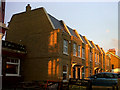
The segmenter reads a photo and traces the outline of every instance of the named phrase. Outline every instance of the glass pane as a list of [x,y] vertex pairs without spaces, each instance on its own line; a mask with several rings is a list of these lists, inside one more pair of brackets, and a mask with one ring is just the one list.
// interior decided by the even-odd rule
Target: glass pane
[[97,78],[103,78],[103,74],[99,74],[98,73]]
[[113,78],[113,75],[111,74],[105,74],[105,78]]
[[63,80],[66,80],[67,78],[67,74],[63,74]]
[[8,64],[6,66],[6,74],[18,74],[18,65]]
[[63,67],[63,72],[67,72],[67,66],[65,64]]

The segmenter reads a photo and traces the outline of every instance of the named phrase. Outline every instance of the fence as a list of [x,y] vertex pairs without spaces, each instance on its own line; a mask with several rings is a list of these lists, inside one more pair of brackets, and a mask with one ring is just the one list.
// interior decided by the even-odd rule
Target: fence
[[[82,86],[83,86],[87,89],[85,90],[92,90],[92,84],[90,80],[82,79],[75,79],[71,78],[69,81],[69,88],[73,88],[73,89],[80,88]],[[73,86],[74,86],[75,87],[73,87]]]
[[46,80],[48,81],[37,81],[25,82],[21,82],[16,85],[15,84],[14,90],[68,90],[69,88],[69,83],[68,82],[56,81],[50,80]]
[[119,84],[115,85],[110,88],[104,87],[92,86],[92,82],[90,80],[82,79],[75,79],[71,78],[70,77],[69,82],[55,81],[51,80],[43,81],[37,81],[25,82],[21,82],[15,85],[13,85],[15,86],[7,89],[1,89],[4,90],[93,90],[91,89],[96,90],[100,89],[99,90],[101,89],[99,88],[106,90],[110,89],[111,90],[118,90],[120,89],[120,85]]

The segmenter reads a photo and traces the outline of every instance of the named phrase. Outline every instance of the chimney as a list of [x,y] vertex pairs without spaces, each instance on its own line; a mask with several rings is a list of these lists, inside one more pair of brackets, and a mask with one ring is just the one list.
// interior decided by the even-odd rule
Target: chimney
[[108,51],[114,54],[115,56],[116,53],[115,49],[109,49]]
[[31,11],[31,7],[29,3],[26,7],[26,12]]

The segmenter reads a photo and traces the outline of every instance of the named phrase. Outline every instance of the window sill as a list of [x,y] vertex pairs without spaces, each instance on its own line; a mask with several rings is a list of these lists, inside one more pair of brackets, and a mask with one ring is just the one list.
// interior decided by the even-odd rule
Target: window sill
[[74,55],[72,56],[76,57],[78,56]]
[[67,74],[67,70],[66,72],[63,72],[63,74]]
[[68,56],[70,54],[63,52],[63,54]]
[[84,60],[86,59],[82,57],[83,61]]
[[78,58],[81,58],[79,55]]
[[21,75],[15,74],[6,74],[6,76],[19,76]]

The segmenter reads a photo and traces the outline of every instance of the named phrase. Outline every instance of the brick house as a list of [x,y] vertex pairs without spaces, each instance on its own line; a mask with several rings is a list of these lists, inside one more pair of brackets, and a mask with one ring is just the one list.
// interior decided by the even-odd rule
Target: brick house
[[[86,37],[81,35],[82,34],[78,34],[77,30],[75,30],[66,25],[63,20],[59,20],[47,13],[45,9],[43,7],[37,9],[31,10],[29,3],[27,7],[26,5],[26,11],[21,13],[15,14],[13,15],[9,24],[9,29],[7,32],[6,40],[26,46],[27,53],[22,64],[21,65],[21,73],[17,76],[23,76],[24,80],[24,81],[41,80],[62,80],[66,81],[70,78],[84,78],[94,74],[96,73],[94,72],[98,73],[98,70],[104,68],[103,66],[104,61],[103,56],[105,55],[99,46],[97,46],[92,42],[94,41],[89,41]],[[100,62],[102,65],[98,65],[99,63],[99,56],[101,57]]]
[[120,58],[117,54],[116,56],[116,50],[114,49],[109,49],[106,53],[106,60],[107,64],[106,65],[107,71],[111,71],[116,73],[120,73]]
[[24,63],[24,59],[26,55],[27,52],[26,51],[25,46],[11,42],[6,41],[2,41],[2,86],[4,87],[8,87],[13,85],[21,81],[23,81],[23,76],[21,75],[22,71],[22,64]]
[[54,80],[60,80],[62,79],[67,80],[71,72],[70,73],[71,68],[70,67],[71,63],[70,56],[70,50],[71,46],[70,46],[69,42],[71,39],[71,38],[68,32],[69,32],[66,26],[63,21],[59,21],[55,18],[49,14],[48,14],[44,8],[40,8],[33,10],[31,10],[29,4],[26,8],[26,12],[21,13],[13,15],[13,16],[11,19],[9,26],[9,30],[7,33],[6,40],[25,45],[28,53],[27,54],[24,61],[24,64],[21,66],[24,67],[23,72],[21,73],[24,77],[25,82],[26,81],[37,80],[49,80],[47,79]]

